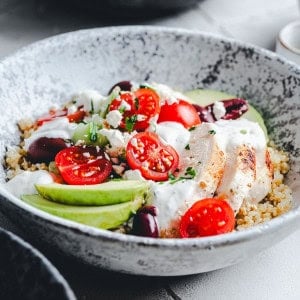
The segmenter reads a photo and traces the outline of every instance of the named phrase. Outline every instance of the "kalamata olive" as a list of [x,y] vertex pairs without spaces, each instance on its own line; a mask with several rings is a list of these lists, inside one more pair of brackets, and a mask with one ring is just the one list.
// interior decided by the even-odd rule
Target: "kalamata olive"
[[193,106],[195,107],[199,116],[201,121],[203,122],[207,122],[211,123],[215,122],[215,119],[212,113],[211,108],[212,107],[203,107],[199,105],[195,104]]
[[139,236],[150,237],[156,238],[159,237],[159,233],[157,221],[156,217],[157,215],[157,208],[154,206],[145,206],[141,208],[137,211],[137,212],[133,219],[132,232],[132,234]]
[[[248,104],[246,100],[239,98],[235,98],[233,99],[223,100],[219,101],[222,102],[226,111],[225,115],[221,117],[221,119],[228,120],[233,120],[238,118],[243,114],[248,111]],[[213,109],[214,103],[211,104],[204,107],[196,104],[194,104],[194,105],[202,122],[208,122],[212,123],[218,120],[213,113]]]
[[41,137],[33,142],[29,147],[28,152],[28,159],[33,163],[39,163],[43,162],[48,163],[54,160],[56,154],[61,150],[67,147],[67,145],[63,138],[53,138]]
[[112,86],[108,93],[108,96],[114,89],[114,88],[118,86],[122,91],[130,91],[132,87],[132,85],[130,81],[122,81],[120,82],[119,82]]
[[222,101],[226,110],[226,113],[222,119],[227,120],[231,120],[239,118],[241,115],[248,111],[248,104],[246,100],[239,98],[234,99],[224,100]]

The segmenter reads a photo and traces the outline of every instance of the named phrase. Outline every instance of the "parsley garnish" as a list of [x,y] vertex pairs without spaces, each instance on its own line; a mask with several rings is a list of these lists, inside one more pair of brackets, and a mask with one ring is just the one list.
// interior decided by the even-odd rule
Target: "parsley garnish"
[[137,121],[137,115],[133,115],[129,117],[126,117],[125,122],[125,127],[127,131],[132,132],[135,124]]
[[190,145],[188,143],[185,147],[186,150],[190,150]]
[[188,167],[185,172],[185,176],[175,177],[173,173],[172,175],[171,172],[168,176],[168,178],[170,182],[170,184],[173,184],[180,181],[188,179],[193,179],[196,175],[196,171],[192,167]]
[[213,135],[217,134],[216,133],[216,131],[215,130],[211,130],[207,132],[210,134]]
[[189,127],[189,131],[192,131],[196,129],[196,127],[194,126],[190,128]]
[[196,176],[196,172],[195,169],[191,168],[193,167],[188,167],[186,170],[185,175],[189,175],[191,178],[190,179],[194,178]]

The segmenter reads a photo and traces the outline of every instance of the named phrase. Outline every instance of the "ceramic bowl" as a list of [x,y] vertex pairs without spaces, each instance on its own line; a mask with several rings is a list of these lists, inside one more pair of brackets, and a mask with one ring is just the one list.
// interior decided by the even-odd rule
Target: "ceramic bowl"
[[[211,237],[195,239],[153,239],[119,234],[82,225],[50,215],[29,206],[1,188],[0,210],[28,234],[41,242],[57,249],[86,263],[98,267],[133,274],[166,276],[199,273],[222,268],[242,261],[271,246],[286,237],[298,227],[300,218],[299,196],[300,188],[299,178],[300,168],[300,103],[300,69],[271,52],[232,40],[199,32],[153,27],[114,27],[73,32],[46,39],[23,49],[3,61],[0,65],[0,105],[2,113],[0,120],[0,132],[1,140],[0,157],[3,158],[6,146],[17,144],[19,140],[16,122],[25,115],[37,116],[46,111],[54,103],[64,103],[74,92],[88,88],[96,89],[103,93],[107,92],[112,84],[124,79],[161,82],[182,90],[189,90],[199,87],[217,89],[253,100],[253,104],[263,114],[272,139],[281,147],[290,153],[291,167],[287,180],[293,191],[295,202],[291,211],[266,223],[247,230]],[[5,173],[1,166],[0,179],[4,183]]]
[[0,229],[0,299],[46,299],[53,300],[57,299],[66,300],[76,300],[75,295],[65,280],[58,271],[41,253],[26,242],[14,234],[6,230]]

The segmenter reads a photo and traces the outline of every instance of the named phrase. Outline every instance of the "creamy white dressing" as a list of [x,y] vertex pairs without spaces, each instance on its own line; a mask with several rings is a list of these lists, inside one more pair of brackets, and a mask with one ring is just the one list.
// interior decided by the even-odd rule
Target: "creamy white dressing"
[[151,85],[150,85],[157,93],[160,97],[160,104],[162,105],[166,103],[170,105],[174,103],[178,103],[178,99],[184,100],[188,100],[188,98],[183,94],[177,91],[175,91],[166,85],[157,83],[151,83]]
[[106,110],[108,104],[107,103],[107,97],[105,97],[95,90],[87,90],[78,93],[73,96],[73,100],[77,101],[76,102],[75,104],[77,107],[82,106],[83,106],[84,110],[88,112],[89,112],[93,111],[98,112],[102,110]]
[[52,177],[47,171],[43,170],[40,170],[36,171],[24,171],[18,174],[9,181],[3,185],[8,191],[17,197],[20,197],[21,195],[28,194],[36,194],[37,192],[34,185],[37,184],[44,184],[53,183],[53,179]]
[[177,219],[182,216],[189,207],[195,202],[200,199],[207,197],[204,191],[200,189],[196,181],[192,180],[183,180],[175,183],[166,182],[162,183],[152,182],[151,187],[152,197],[149,201],[152,205],[156,206],[158,210],[157,221],[158,219],[158,225],[160,229],[167,229],[170,225],[170,221]]
[[165,143],[170,145],[180,154],[187,145],[189,141],[190,137],[190,131],[187,130],[181,123],[175,122],[163,122],[150,126],[149,130],[155,132]]
[[78,125],[75,123],[70,123],[67,117],[59,117],[47,122],[44,122],[38,129],[33,132],[29,138],[24,139],[24,147],[27,152],[29,148],[32,143],[41,137],[54,138],[71,139],[74,133],[74,132]]

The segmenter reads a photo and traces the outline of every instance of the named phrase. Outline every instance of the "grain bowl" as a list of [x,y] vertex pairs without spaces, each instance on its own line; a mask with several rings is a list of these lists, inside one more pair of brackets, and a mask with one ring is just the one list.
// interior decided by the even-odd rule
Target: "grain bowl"
[[[269,247],[293,232],[299,223],[299,203],[297,199],[299,192],[299,135],[297,131],[299,119],[300,70],[274,53],[235,41],[199,32],[153,27],[117,27],[113,28],[93,29],[69,33],[44,40],[23,49],[2,61],[0,65],[0,102],[5,111],[1,120],[1,145],[0,154],[2,161],[0,172],[1,185],[1,211],[6,215],[29,236],[93,266],[132,274],[151,275],[183,275],[210,271],[237,263]],[[273,162],[275,179],[267,199],[257,206],[245,205],[238,213],[236,230],[222,235],[187,239],[158,239],[123,234],[119,232],[103,230],[57,217],[30,206],[5,189],[5,182],[13,173],[14,154],[23,156],[21,152],[15,154],[12,149],[20,143],[18,123],[26,115],[35,119],[55,105],[60,106],[77,91],[91,89],[106,93],[113,84],[128,78],[135,82],[161,82],[182,91],[194,90],[198,88],[216,90],[247,99],[262,116],[268,131],[271,146],[270,155]],[[19,127],[26,128],[27,124],[23,122]],[[25,165],[24,169],[37,167]],[[283,152],[274,150],[278,146]],[[42,165],[37,168],[48,168]]]

